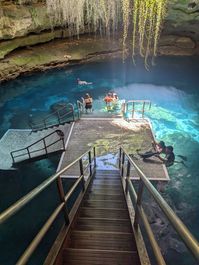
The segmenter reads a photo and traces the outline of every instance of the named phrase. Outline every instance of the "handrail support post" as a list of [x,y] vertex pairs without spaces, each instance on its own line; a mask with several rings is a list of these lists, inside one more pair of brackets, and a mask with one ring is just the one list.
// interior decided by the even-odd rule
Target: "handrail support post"
[[139,206],[141,206],[142,196],[144,188],[144,182],[143,184],[142,180],[140,180],[140,184],[139,185],[137,199],[135,211],[134,227],[137,229],[138,228],[139,218]]
[[126,195],[128,192],[128,183],[130,179],[130,171],[131,165],[129,160],[128,159],[127,166],[126,180],[126,185],[125,189]]
[[60,175],[57,179],[57,185],[59,193],[60,199],[61,201],[65,203],[65,207],[63,209],[64,216],[65,222],[67,225],[70,223],[69,217],[69,214],[66,203],[65,198],[63,186],[62,181]]
[[88,154],[89,160],[89,164],[90,172],[90,176],[92,176],[92,163],[91,152],[90,150]]
[[94,145],[93,150],[94,162],[94,166],[96,169],[96,147]]
[[125,154],[126,153],[122,152],[122,156],[121,169],[121,176],[123,179],[124,171],[124,166],[125,158]]
[[84,175],[83,164],[82,157],[79,161],[80,172],[80,176],[83,176],[82,182],[82,186],[84,192],[85,190],[85,186],[84,179]]

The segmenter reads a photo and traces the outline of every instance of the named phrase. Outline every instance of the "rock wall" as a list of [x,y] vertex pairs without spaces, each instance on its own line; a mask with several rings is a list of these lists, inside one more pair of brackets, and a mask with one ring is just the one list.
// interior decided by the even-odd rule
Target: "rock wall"
[[[4,0],[0,0],[0,58],[2,58],[11,51],[19,47],[35,45],[35,44],[47,42],[55,38],[63,38],[63,33],[59,30],[52,31],[52,26],[55,28],[60,28],[61,24],[52,25],[52,24],[48,16],[45,4],[45,0],[18,0],[14,1]],[[176,35],[190,38],[194,41],[199,41],[199,0],[169,0],[168,12],[163,33],[163,35]],[[65,37],[69,36],[66,32]]]
[[[48,45],[51,40],[57,39],[61,40],[69,36],[69,32],[58,23],[55,25],[52,24],[48,16],[45,4],[45,0],[0,0],[0,81],[7,80],[15,77],[22,73],[40,70],[44,70],[61,64],[65,65],[69,59],[63,56],[69,52],[63,48],[67,45],[71,41],[65,40],[62,49],[61,55],[53,55],[44,53],[46,46],[41,46],[38,44],[47,44],[49,50],[57,49],[52,42]],[[159,46],[158,55],[190,55],[199,54],[199,0],[169,0],[168,13],[166,18],[164,27]],[[105,44],[99,51],[107,52],[107,47]],[[88,45],[86,55],[91,53],[91,49]],[[16,49],[24,47],[24,51],[21,55],[21,51]],[[117,50],[121,48],[119,42],[117,42]],[[84,44],[78,41],[79,46]],[[34,46],[34,57],[32,54]],[[110,43],[108,47],[114,45]],[[85,58],[84,53],[81,58]],[[74,58],[72,56],[72,64]],[[95,53],[98,52],[95,48]]]

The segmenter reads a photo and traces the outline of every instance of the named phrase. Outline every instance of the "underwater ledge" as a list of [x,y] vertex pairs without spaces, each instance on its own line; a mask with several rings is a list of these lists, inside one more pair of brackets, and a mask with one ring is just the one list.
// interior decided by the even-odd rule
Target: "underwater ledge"
[[[43,44],[39,44],[18,49],[8,54],[4,59],[0,60],[0,83],[6,81],[17,78],[18,76],[35,72],[40,72],[49,70],[49,69],[65,67],[88,62],[101,60],[109,58],[122,58],[123,55],[122,42],[117,39],[92,35],[81,35],[78,40],[76,37],[63,39],[53,40]],[[199,55],[199,45],[190,38],[173,35],[168,35],[161,38],[157,56],[188,56]],[[131,56],[130,46],[125,52],[127,56]]]

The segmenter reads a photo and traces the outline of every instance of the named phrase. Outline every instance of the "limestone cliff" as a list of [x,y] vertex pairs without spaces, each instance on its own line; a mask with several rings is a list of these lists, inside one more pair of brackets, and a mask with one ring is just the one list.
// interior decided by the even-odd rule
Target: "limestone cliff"
[[[59,22],[53,26],[48,16],[45,4],[45,0],[19,0],[13,1],[5,0],[1,0],[0,3],[0,58],[2,58],[11,51],[19,47],[37,44],[46,42],[55,38],[59,38],[63,37],[63,32],[59,31],[51,31],[52,27],[56,28],[60,28]],[[195,41],[199,41],[199,0],[169,0],[168,12],[163,33],[165,35],[174,35],[188,37]],[[65,36],[68,36],[67,31]]]
[[[69,36],[68,28],[63,28],[59,23],[52,25],[50,18],[48,16],[45,4],[45,0],[0,0],[0,81],[14,78],[21,73],[47,69],[61,64],[65,65],[71,59],[66,56],[71,52],[64,48],[69,44],[67,38],[62,47],[62,52],[58,55],[53,53],[54,49],[59,49],[59,43],[55,42],[48,44],[50,40],[59,39],[63,39]],[[168,11],[158,50],[158,55],[188,55],[199,54],[199,0],[169,0]],[[117,48],[110,48],[100,46],[99,52],[103,52],[116,50],[120,50],[120,42],[117,42]],[[37,46],[45,42],[52,53],[46,53],[46,46]],[[20,51],[12,52],[21,47],[26,47],[23,52]],[[91,53],[90,45],[86,52],[87,55]],[[77,45],[85,45],[80,41]],[[85,55],[80,55],[82,60]],[[95,49],[96,54],[99,51]],[[74,58],[72,57],[72,63]]]

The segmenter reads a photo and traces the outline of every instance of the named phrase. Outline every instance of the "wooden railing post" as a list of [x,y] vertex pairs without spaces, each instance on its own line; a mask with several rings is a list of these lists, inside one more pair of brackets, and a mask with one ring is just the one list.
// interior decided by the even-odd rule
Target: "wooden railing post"
[[144,186],[143,182],[141,181],[143,180],[140,180],[140,184],[139,185],[137,199],[135,211],[134,227],[136,228],[138,227],[139,219],[139,209],[138,209],[141,205],[142,197]]
[[67,207],[65,199],[65,197],[62,181],[60,175],[57,179],[57,185],[59,193],[60,199],[61,201],[65,203],[65,207],[63,209],[64,214],[65,222],[67,225],[70,223],[69,217],[69,213]]
[[127,195],[128,192],[128,183],[130,179],[130,171],[131,165],[129,160],[128,159],[127,166],[126,180],[126,186],[125,191]]
[[[85,176],[84,175],[83,164],[82,157],[79,161],[80,171],[80,176]],[[83,188],[82,186],[84,192],[85,190],[85,188],[84,177],[83,177],[82,184]]]
[[92,176],[92,163],[91,152],[90,150],[88,154],[89,158],[89,164],[90,172],[90,176]]
[[93,147],[93,151],[94,161],[94,166],[96,169],[96,149],[97,148]]
[[125,154],[126,153],[122,152],[122,156],[121,167],[121,176],[123,179],[124,171],[124,164],[125,158]]
[[121,158],[122,152],[122,148],[120,146],[119,151],[119,169],[121,169]]

